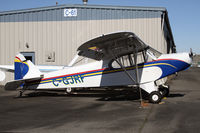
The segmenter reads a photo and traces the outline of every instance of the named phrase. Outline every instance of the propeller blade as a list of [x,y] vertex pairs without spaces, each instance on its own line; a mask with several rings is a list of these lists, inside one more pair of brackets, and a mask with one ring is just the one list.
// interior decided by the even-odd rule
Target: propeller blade
[[190,50],[189,56],[192,58],[193,58],[193,54],[194,55],[191,47]]

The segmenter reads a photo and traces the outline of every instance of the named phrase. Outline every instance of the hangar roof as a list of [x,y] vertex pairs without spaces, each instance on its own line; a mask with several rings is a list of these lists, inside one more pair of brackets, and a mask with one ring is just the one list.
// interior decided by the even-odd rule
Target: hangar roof
[[167,8],[161,7],[146,7],[130,6],[119,6],[103,5],[85,5],[75,4],[73,5],[61,5],[55,6],[41,7],[37,8],[23,9],[18,10],[6,11],[0,12],[0,15],[13,14],[18,13],[38,11],[49,10],[64,8],[83,8],[100,9],[109,9],[122,10],[126,9],[124,10],[136,10],[140,11],[138,10],[145,11],[164,11],[165,13],[166,9]]
[[[119,10],[138,11],[146,11],[155,12],[154,15],[150,15],[147,17],[163,17],[162,14],[164,14],[164,18],[166,25],[167,28],[171,37],[172,42],[175,50],[175,45],[169,21],[167,9],[163,7],[147,7],[129,6],[120,6],[102,5],[92,5],[74,4],[70,5],[66,4],[68,5],[62,5],[43,7],[26,9],[14,10],[10,11],[6,11],[0,12],[0,16],[8,16],[17,14],[30,13],[35,13],[45,11],[50,11],[63,9],[68,8],[78,8],[79,10],[86,9],[99,9],[112,11],[113,10]],[[61,16],[51,17],[51,19],[48,19],[48,17],[41,17],[41,15],[35,14],[35,18],[37,21],[41,19],[42,20],[46,21],[47,20],[54,20],[54,19],[63,21],[70,20],[70,21],[74,19],[73,18],[69,18],[65,17],[66,18],[60,18]],[[93,16],[88,18],[91,19],[109,19],[109,15],[101,17],[98,17],[98,14],[89,14]],[[82,14],[81,17],[77,18],[76,19],[76,20],[80,19],[81,20],[87,20],[87,17],[89,16],[86,16]],[[33,19],[29,19],[28,17],[22,17],[21,21],[33,21]],[[11,20],[9,17],[8,20],[8,22],[15,22],[16,21],[14,17],[11,17]],[[126,18],[127,18],[131,15],[121,15],[123,19]],[[140,14],[140,15],[133,16],[135,17],[137,16],[141,17],[145,17],[145,15],[144,14]],[[119,15],[118,15],[113,18],[120,19]],[[6,19],[5,19],[4,20],[6,23],[7,21]],[[0,21],[1,23],[1,18]],[[17,21],[19,21],[18,19]]]

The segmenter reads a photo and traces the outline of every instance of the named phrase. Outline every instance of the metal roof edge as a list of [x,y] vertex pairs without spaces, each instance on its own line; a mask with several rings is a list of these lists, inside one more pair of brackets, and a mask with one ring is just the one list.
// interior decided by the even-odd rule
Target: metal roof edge
[[[167,10],[165,11],[166,15],[165,14],[166,19],[165,17],[167,24],[167,26],[169,30],[173,44],[173,47],[176,48],[176,47],[173,35],[170,23]],[[176,49],[175,48],[175,50],[176,50]]]
[[19,13],[32,12],[47,10],[51,10],[63,8],[88,8],[93,9],[91,8],[98,9],[117,9],[121,10],[125,9],[132,10],[136,10],[153,11],[160,11],[164,12],[167,11],[165,7],[151,7],[129,6],[120,6],[104,5],[91,5],[75,4],[66,4],[62,5],[53,6],[41,7],[35,8],[23,9],[7,11],[4,11],[0,12],[0,15],[13,14]]

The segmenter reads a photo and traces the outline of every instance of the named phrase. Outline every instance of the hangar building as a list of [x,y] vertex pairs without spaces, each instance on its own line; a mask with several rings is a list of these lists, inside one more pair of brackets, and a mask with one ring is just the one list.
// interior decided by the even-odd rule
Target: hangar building
[[[66,65],[69,63],[76,53],[76,49],[85,42],[95,37],[113,32],[122,31],[129,31],[133,32],[143,40],[147,44],[161,52],[164,53],[176,52],[176,48],[174,42],[166,8],[154,7],[131,7],[113,6],[91,5],[59,5],[55,6],[38,8],[20,10],[0,12],[0,65],[13,65],[14,56],[18,53],[21,52],[30,59],[32,59],[35,64],[54,65]],[[7,80],[12,79],[11,76],[7,76]]]

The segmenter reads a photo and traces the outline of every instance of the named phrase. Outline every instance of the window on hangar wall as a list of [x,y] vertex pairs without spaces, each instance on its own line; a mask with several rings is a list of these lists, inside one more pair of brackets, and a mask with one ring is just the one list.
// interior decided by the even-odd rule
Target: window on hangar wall
[[19,53],[23,54],[26,59],[29,60],[34,64],[35,64],[35,52],[21,52]]

